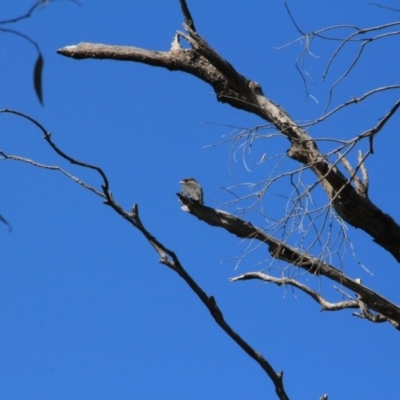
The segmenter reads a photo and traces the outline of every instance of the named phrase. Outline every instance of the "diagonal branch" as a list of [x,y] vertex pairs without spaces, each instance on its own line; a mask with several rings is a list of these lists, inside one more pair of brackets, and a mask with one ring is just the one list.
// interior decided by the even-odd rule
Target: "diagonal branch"
[[[64,152],[54,143],[49,132],[38,122],[34,119],[18,111],[3,109],[0,113],[10,113],[28,120],[41,130],[44,134],[44,138],[53,150],[61,157],[73,164],[96,171],[103,181],[102,188],[104,194],[99,194],[106,199],[104,203],[109,206],[135,228],[139,230],[160,256],[160,263],[165,265],[178,274],[197,296],[211,314],[215,321],[222,330],[264,370],[275,386],[275,390],[280,400],[289,400],[283,385],[283,372],[276,372],[268,361],[235,331],[233,329],[225,319],[222,312],[213,296],[208,296],[204,291],[183,267],[175,253],[169,249],[152,234],[143,224],[139,216],[139,209],[136,203],[130,212],[126,211],[114,200],[110,191],[110,186],[108,178],[104,172],[100,167],[77,160]],[[0,153],[3,157],[20,161],[24,161],[36,166],[48,169],[58,169],[36,163],[30,160],[18,158],[12,158]],[[73,180],[88,189],[78,179]],[[100,193],[94,190],[96,194]]]
[[300,268],[312,274],[323,276],[338,283],[356,293],[361,297],[363,302],[371,309],[382,315],[394,325],[398,329],[400,329],[400,307],[381,296],[377,293],[358,282],[350,278],[333,266],[297,249],[290,246],[257,228],[250,223],[222,210],[214,209],[194,203],[189,199],[178,193],[179,200],[186,206],[186,210],[199,219],[212,226],[220,227],[237,236],[244,239],[248,239],[257,240],[266,244],[270,253],[273,258],[281,260]]
[[196,31],[193,19],[192,18],[192,17],[186,2],[185,0],[179,0],[181,7],[182,13],[184,17],[185,21],[185,24],[189,26],[193,31]]
[[[140,219],[137,205],[134,205],[132,213],[123,216],[130,222],[143,233],[143,234],[161,256],[160,262],[170,268],[178,274],[199,298],[201,301],[210,312],[215,321],[233,341],[239,345],[248,355],[256,361],[267,374],[272,381],[279,399],[288,399],[283,386],[283,372],[277,373],[263,356],[249,345],[239,334],[237,334],[225,320],[222,312],[218,306],[214,297],[207,295],[183,267],[175,253],[168,249],[151,234],[145,228]],[[112,200],[108,204],[119,213],[123,212],[121,208]]]
[[188,26],[185,26],[188,34],[180,34],[187,39],[191,45],[191,49],[176,49],[166,52],[152,51],[133,47],[113,46],[99,44],[81,43],[76,46],[68,46],[56,51],[60,54],[77,59],[93,58],[98,59],[111,59],[137,62],[160,67],[173,71],[182,71],[197,77],[212,86],[219,101],[229,104],[234,107],[257,115],[270,123],[287,138],[291,146],[287,153],[289,157],[308,166],[317,177],[338,215],[351,225],[368,233],[373,239],[377,243],[388,251],[400,262],[400,227],[389,215],[383,212],[367,198],[356,190],[335,165],[329,163],[326,156],[320,152],[316,143],[309,134],[290,118],[289,114],[281,107],[265,96],[259,84],[246,78],[236,71],[232,65],[221,57],[204,39]]

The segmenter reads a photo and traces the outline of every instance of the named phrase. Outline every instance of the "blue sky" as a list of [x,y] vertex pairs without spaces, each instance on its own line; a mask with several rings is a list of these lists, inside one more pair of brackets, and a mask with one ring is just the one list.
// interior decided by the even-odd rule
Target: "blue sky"
[[[14,109],[30,115],[51,131],[55,142],[73,157],[102,167],[109,178],[114,198],[127,209],[137,202],[143,223],[160,241],[176,252],[183,265],[209,295],[213,295],[233,328],[266,357],[277,371],[283,370],[286,390],[290,398],[315,399],[327,392],[332,399],[355,398],[393,398],[397,392],[399,348],[397,331],[388,324],[375,325],[351,316],[351,312],[320,312],[319,306],[302,293],[252,281],[229,283],[228,277],[271,266],[266,247],[259,247],[237,265],[236,259],[245,255],[249,244],[204,224],[181,210],[176,194],[181,179],[192,175],[202,184],[207,206],[235,211],[223,204],[233,199],[225,188],[245,182],[259,182],[269,174],[274,164],[274,155],[284,153],[290,145],[283,139],[259,140],[245,157],[249,171],[244,167],[240,150],[232,157],[231,141],[214,146],[232,136],[233,127],[250,127],[264,123],[260,119],[217,102],[212,88],[191,76],[127,62],[68,59],[55,53],[58,48],[83,42],[128,45],[156,50],[168,50],[176,30],[183,30],[179,1],[95,1],[81,1],[82,6],[60,0],[36,11],[29,20],[8,26],[30,36],[40,45],[45,61],[43,81],[44,108],[37,101],[32,84],[32,68],[37,55],[30,45],[17,36],[1,33],[2,56],[0,60],[0,108]],[[2,161],[0,171],[3,188],[0,213],[13,225],[11,234],[1,225],[2,257],[0,272],[0,399],[250,399],[275,398],[273,385],[258,366],[221,331],[195,296],[176,275],[158,262],[158,256],[142,236],[96,197],[61,174],[10,161]],[[231,1],[188,1],[198,32],[240,72],[261,84],[266,95],[283,107],[298,121],[306,121],[321,115],[330,85],[341,75],[357,50],[355,46],[347,48],[336,62],[325,83],[319,77],[335,47],[329,42],[316,43],[306,61],[311,97],[306,96],[303,81],[293,65],[303,46],[300,42],[282,50],[275,49],[299,37],[281,1]],[[366,1],[312,1],[288,2],[294,16],[305,32],[340,23],[368,26],[394,21],[398,14],[374,7]],[[397,116],[375,140],[375,154],[366,163],[370,174],[370,197],[379,207],[399,221],[398,201],[399,159],[396,132]],[[398,84],[398,49],[393,38],[368,47],[359,64],[334,94],[333,106],[381,85]],[[366,234],[347,227],[359,259],[373,274],[369,274],[349,255],[342,266],[351,278],[361,277],[366,285],[397,303],[399,267],[391,256],[375,245]],[[59,165],[98,188],[100,177],[60,160],[51,150],[35,127],[15,116],[1,114],[1,150],[50,165]],[[349,139],[375,124],[397,100],[395,91],[350,109],[309,130],[315,138]],[[278,184],[263,201],[269,217],[279,219],[285,185]],[[33,2],[2,2],[2,20],[24,14]],[[330,302],[342,299],[329,283],[314,277],[302,277],[311,287],[321,287]],[[264,220],[254,211],[242,217],[261,225]],[[296,168],[294,161],[286,161],[281,168]],[[316,192],[316,202],[322,205],[326,197]],[[264,153],[269,157],[266,163],[256,165]]]

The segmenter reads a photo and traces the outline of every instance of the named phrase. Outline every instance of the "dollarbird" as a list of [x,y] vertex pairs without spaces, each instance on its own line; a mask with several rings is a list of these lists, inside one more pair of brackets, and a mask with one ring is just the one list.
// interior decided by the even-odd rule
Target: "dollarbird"
[[203,192],[201,187],[197,181],[193,178],[186,178],[178,182],[181,184],[182,188],[181,194],[184,196],[189,198],[195,202],[200,203],[198,204],[203,204]]

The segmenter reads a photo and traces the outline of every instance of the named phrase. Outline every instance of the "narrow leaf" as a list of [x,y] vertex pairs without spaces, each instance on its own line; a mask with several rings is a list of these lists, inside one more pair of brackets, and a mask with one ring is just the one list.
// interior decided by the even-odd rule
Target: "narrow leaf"
[[39,53],[39,54],[34,67],[34,78],[33,76],[34,82],[34,88],[37,96],[42,106],[43,106],[42,84],[42,73],[44,64],[44,60],[40,52]]

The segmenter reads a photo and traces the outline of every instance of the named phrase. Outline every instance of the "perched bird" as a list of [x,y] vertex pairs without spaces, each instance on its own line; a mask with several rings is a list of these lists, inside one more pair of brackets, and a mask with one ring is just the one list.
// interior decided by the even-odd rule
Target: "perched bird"
[[203,204],[203,192],[201,187],[195,179],[191,178],[186,178],[179,182],[182,186],[182,189],[181,194],[186,197],[187,197],[200,204]]

